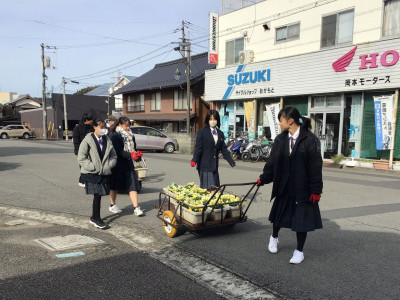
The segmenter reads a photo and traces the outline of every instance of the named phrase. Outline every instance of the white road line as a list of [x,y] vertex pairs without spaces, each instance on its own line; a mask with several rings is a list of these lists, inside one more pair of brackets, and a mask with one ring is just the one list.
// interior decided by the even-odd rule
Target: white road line
[[[219,295],[227,299],[279,299],[279,297],[268,291],[242,278],[187,252],[181,250],[168,243],[150,236],[141,230],[133,227],[124,226],[113,224],[112,228],[101,232],[110,234],[118,239],[138,249],[147,253],[153,258],[184,275]],[[59,214],[30,209],[31,210],[22,209],[9,206],[0,206],[0,213],[21,218],[25,218],[42,222],[84,229],[93,229],[86,218],[78,216],[69,216],[65,214]]]

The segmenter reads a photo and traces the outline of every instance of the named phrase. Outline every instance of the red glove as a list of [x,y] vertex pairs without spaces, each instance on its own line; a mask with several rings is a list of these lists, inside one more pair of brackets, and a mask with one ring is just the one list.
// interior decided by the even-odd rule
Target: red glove
[[315,203],[319,202],[319,201],[321,197],[321,195],[319,194],[311,194],[310,198],[310,202],[311,202],[315,204]]
[[262,186],[263,185],[260,179],[257,179],[257,186]]
[[132,152],[131,154],[131,158],[136,161],[136,160],[140,159],[139,158],[135,152]]
[[143,154],[140,150],[136,152],[136,155],[140,157],[144,156],[143,155]]
[[235,163],[234,162],[231,166],[231,167],[235,167]]
[[190,163],[191,167],[192,167],[196,166],[196,162],[192,161]]

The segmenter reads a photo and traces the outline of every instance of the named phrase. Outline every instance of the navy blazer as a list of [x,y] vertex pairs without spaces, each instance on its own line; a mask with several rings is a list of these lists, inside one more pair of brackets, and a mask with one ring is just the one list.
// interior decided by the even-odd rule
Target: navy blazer
[[221,151],[223,156],[229,163],[231,165],[236,164],[231,157],[229,152],[226,147],[224,135],[222,131],[216,128],[218,135],[218,140],[216,144],[213,136],[209,127],[205,127],[200,129],[197,135],[195,148],[194,153],[192,161],[197,163],[197,170],[204,171],[213,172],[217,171],[218,167],[218,155]]
[[[133,162],[131,158],[131,153],[124,151],[124,141],[122,136],[119,132],[115,132],[111,135],[111,139],[112,143],[117,155],[117,163],[115,167],[114,167],[112,171],[115,172],[117,171],[122,172],[126,172],[131,170],[134,166],[133,167]],[[136,152],[136,145],[134,135],[132,138],[135,149],[134,149]]]

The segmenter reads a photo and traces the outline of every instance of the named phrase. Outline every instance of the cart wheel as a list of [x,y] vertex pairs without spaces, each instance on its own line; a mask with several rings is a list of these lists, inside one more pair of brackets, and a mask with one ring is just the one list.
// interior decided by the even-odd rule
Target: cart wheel
[[168,237],[172,238],[178,235],[178,229],[172,226],[173,225],[177,226],[177,222],[172,211],[167,210],[167,211],[164,212],[162,216],[163,222],[163,228],[165,233]]

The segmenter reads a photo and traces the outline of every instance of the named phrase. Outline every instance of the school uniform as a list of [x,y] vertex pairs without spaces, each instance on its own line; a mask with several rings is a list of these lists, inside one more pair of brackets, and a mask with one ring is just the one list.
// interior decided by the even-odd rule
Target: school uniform
[[301,129],[295,141],[291,141],[288,131],[283,132],[276,137],[270,156],[264,167],[263,174],[259,177],[263,184],[273,182],[273,186],[271,200],[275,199],[268,219],[277,227],[291,228],[294,232],[307,232],[322,228],[322,221],[318,203],[309,202],[311,194],[321,194],[323,186],[322,177],[322,159],[319,139],[311,132],[307,130]]
[[212,186],[219,186],[220,183],[218,171],[219,161],[218,155],[221,151],[223,156],[231,166],[235,164],[226,146],[223,132],[217,128],[212,128],[207,126],[199,130],[196,139],[196,144],[192,161],[196,163],[200,179],[200,187],[203,188],[208,189]]

